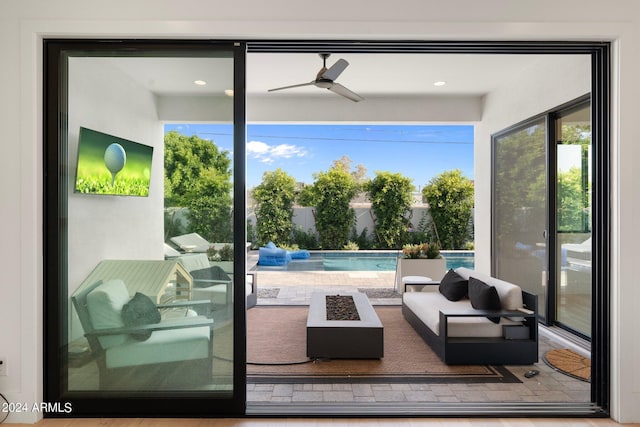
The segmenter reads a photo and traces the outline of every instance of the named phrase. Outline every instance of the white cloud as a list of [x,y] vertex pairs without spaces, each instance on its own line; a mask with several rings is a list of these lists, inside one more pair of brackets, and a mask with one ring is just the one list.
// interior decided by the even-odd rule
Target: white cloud
[[246,146],[246,150],[248,155],[258,156],[268,152],[269,150],[269,145],[263,142],[259,141],[249,141]]
[[249,141],[246,147],[247,155],[264,163],[273,163],[275,160],[283,158],[304,157],[307,153],[303,147],[289,144],[280,144],[272,146],[266,143],[259,141]]

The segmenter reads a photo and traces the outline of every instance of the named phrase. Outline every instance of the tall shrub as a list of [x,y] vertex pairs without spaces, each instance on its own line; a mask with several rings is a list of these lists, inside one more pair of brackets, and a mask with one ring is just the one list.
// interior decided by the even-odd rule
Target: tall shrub
[[314,214],[320,245],[323,249],[341,249],[347,243],[350,231],[355,221],[355,211],[349,204],[357,192],[358,186],[353,176],[342,169],[334,167],[325,172],[317,173],[314,185],[305,191],[304,203],[315,206]]
[[431,179],[428,185],[423,188],[422,193],[429,206],[429,211],[435,225],[442,249],[463,249],[469,237],[468,226],[472,211],[474,200],[474,186],[471,180],[463,176],[460,170],[456,169],[451,171],[446,171]]
[[413,189],[411,179],[398,173],[384,172],[376,172],[376,177],[365,186],[372,205],[372,209],[375,217],[375,231],[382,248],[400,248],[404,242],[408,220],[407,216],[411,209],[412,199],[411,193]]
[[202,174],[189,193],[188,208],[189,231],[198,233],[206,239],[212,242],[233,242],[232,218],[231,211],[232,199],[231,195],[232,185],[226,174],[215,169],[207,169]]
[[295,199],[295,179],[279,168],[274,171],[264,173],[261,183],[253,189],[253,196],[255,203],[257,240],[259,244],[263,245],[271,241],[278,245],[289,244],[293,228],[293,206]]

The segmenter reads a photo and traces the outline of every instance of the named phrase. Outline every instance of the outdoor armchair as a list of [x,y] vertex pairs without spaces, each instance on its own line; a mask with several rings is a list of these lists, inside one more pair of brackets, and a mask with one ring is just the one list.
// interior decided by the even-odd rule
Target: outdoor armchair
[[[144,387],[163,387],[172,374],[178,377],[192,379],[200,382],[210,380],[212,373],[213,319],[192,315],[190,310],[185,311],[185,317],[173,317],[169,319],[161,319],[156,323],[144,323],[126,324],[123,309],[139,295],[132,298],[122,280],[114,279],[106,281],[98,281],[74,294],[71,299],[76,310],[92,353],[98,366],[100,389],[129,389],[134,384],[140,384]],[[155,305],[155,309],[193,306],[210,303],[207,301],[185,301],[172,304]],[[187,380],[187,386],[193,383]]]

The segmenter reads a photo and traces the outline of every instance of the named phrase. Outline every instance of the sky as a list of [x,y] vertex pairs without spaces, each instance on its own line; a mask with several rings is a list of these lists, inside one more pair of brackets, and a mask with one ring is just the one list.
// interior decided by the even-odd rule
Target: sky
[[[247,187],[252,188],[260,183],[265,172],[280,168],[300,182],[312,184],[314,173],[328,170],[335,160],[347,155],[352,161],[352,168],[359,164],[365,166],[369,178],[375,178],[375,171],[387,171],[401,174],[412,179],[417,191],[427,185],[432,178],[442,172],[459,168],[467,178],[474,179],[473,159],[474,149],[474,130],[472,125],[360,125],[248,124],[247,129]],[[175,130],[187,136],[196,135],[203,139],[211,140],[220,148],[233,153],[232,125],[212,124],[166,124],[165,132]]]

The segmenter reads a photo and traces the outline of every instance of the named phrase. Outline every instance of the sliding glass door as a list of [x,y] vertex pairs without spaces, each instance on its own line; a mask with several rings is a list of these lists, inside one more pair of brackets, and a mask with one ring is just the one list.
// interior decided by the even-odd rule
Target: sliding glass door
[[585,337],[591,337],[592,280],[591,263],[592,246],[591,233],[592,226],[591,201],[592,182],[591,115],[590,100],[586,99],[555,110],[498,133],[493,138],[493,210],[492,214],[493,234],[493,269],[498,277],[517,283],[530,292],[537,294],[540,318],[548,324],[558,324]]
[[[47,85],[46,136],[46,196],[48,240],[46,245],[47,357],[46,401],[70,401],[75,416],[108,414],[155,415],[243,414],[245,401],[244,306],[245,256],[244,235],[233,230],[244,230],[244,98],[225,95],[225,90],[244,94],[244,52],[241,45],[202,43],[142,43],[50,41],[46,46]],[[172,120],[229,123],[236,133],[234,147],[222,147],[211,141],[173,140],[164,136],[164,122]],[[233,248],[233,268],[223,270],[209,261],[208,253],[215,244]],[[172,212],[181,211],[185,234],[179,239],[166,239]],[[212,211],[219,227],[210,229]]]
[[556,237],[557,243],[556,260],[560,273],[555,279],[556,289],[556,321],[566,327],[586,336],[591,335],[592,281],[592,238],[591,234],[592,224],[591,202],[592,176],[591,124],[590,120],[591,110],[589,102],[559,113],[555,123],[556,173]]
[[492,220],[493,230],[493,268],[496,276],[519,285],[528,292],[538,295],[538,307],[541,318],[546,318],[547,282],[548,269],[547,240],[548,235],[547,210],[547,123],[545,117],[539,117],[495,136],[493,146],[494,153],[493,212]]

